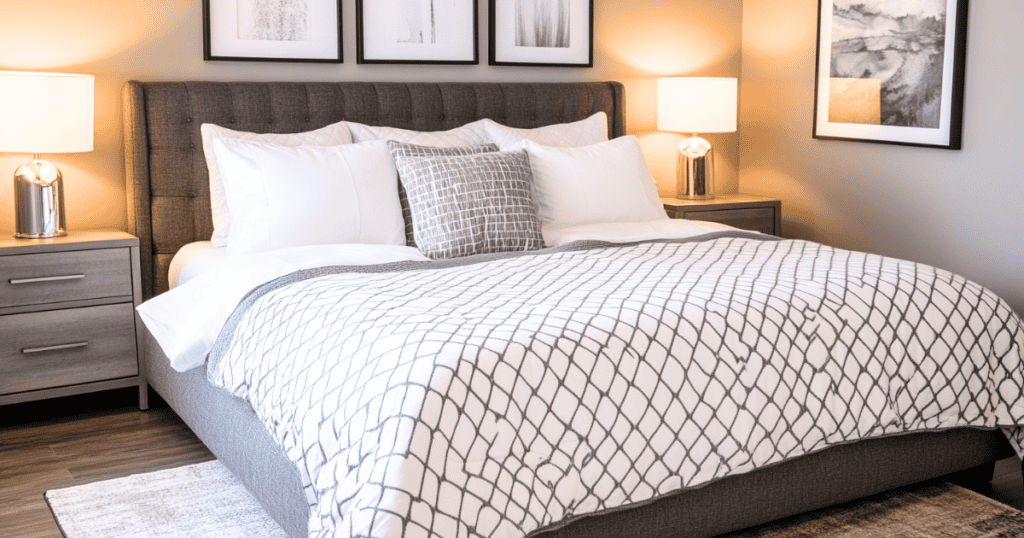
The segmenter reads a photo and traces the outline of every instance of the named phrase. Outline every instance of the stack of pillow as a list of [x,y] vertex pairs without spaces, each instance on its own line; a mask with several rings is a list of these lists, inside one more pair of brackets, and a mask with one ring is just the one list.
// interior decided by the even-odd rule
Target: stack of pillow
[[416,246],[432,260],[486,253],[531,250],[544,247],[544,234],[578,225],[625,222],[643,222],[667,219],[636,138],[627,136],[608,141],[606,115],[602,112],[580,121],[531,129],[514,129],[486,119],[443,132],[422,132],[341,122],[311,132],[292,134],[253,134],[204,123],[201,129],[209,173],[214,227],[212,246],[225,247],[229,256],[303,245],[354,243]]

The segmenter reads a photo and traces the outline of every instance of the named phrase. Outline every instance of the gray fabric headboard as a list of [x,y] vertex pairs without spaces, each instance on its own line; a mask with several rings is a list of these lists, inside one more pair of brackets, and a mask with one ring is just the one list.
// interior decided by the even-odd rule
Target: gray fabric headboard
[[187,243],[210,239],[212,226],[207,170],[201,142],[200,125],[209,122],[237,130],[264,133],[304,132],[343,120],[425,131],[450,129],[485,117],[513,127],[528,128],[580,120],[602,110],[608,115],[610,138],[625,134],[622,84],[615,82],[560,83],[270,83],[148,82],[129,81],[123,89],[124,151],[128,212],[128,231],[140,239],[143,293],[146,298],[167,290],[167,272],[173,254]]

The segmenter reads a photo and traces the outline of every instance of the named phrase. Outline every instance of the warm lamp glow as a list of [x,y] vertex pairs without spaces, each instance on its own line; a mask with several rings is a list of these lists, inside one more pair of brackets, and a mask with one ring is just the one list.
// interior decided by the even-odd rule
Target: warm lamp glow
[[0,151],[16,153],[60,153],[87,152],[93,150],[94,113],[94,77],[90,75],[81,75],[27,72],[0,72]]
[[658,130],[691,133],[715,133],[734,132],[737,128],[737,78],[710,78],[687,77],[683,78],[658,78],[657,98]]
[[14,175],[16,239],[45,239],[66,235],[64,213],[63,174],[53,164],[38,157],[39,153],[61,153],[93,151],[94,100],[94,76],[27,72],[0,72],[0,151],[35,154],[33,160],[18,168]]
[[[658,130],[692,133],[722,133],[737,131],[737,95],[738,81],[734,78],[707,78],[691,77],[687,78],[658,78],[657,105]],[[715,166],[714,149],[708,140],[694,136],[681,141],[678,148],[676,183],[676,197],[705,200],[714,198],[715,186]]]
[[876,79],[863,79],[841,78],[831,77],[829,81],[829,91],[828,122],[833,123],[841,123],[871,125],[881,125],[881,81]]

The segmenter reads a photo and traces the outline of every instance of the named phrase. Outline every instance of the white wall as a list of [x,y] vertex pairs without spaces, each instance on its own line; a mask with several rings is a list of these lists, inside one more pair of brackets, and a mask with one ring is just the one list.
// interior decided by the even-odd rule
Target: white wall
[[809,239],[845,248],[864,250],[935,265],[964,275],[996,291],[1019,313],[1024,313],[1024,103],[1020,97],[1024,87],[1024,65],[1019,54],[1024,48],[1024,3],[1020,0],[974,0],[970,2],[963,141],[963,150],[956,151],[812,139],[816,35],[818,2],[803,0],[745,0],[743,10],[739,190],[783,198],[783,227],[786,237]]
[[[202,3],[198,0],[0,0],[0,70],[58,71],[96,75],[96,129],[95,152],[45,156],[64,172],[68,228],[126,227],[121,139],[121,88],[126,80],[313,81],[538,81],[617,80],[626,84],[626,115],[628,132],[639,136],[653,174],[666,191],[674,188],[675,148],[681,135],[649,132],[655,129],[655,78],[659,76],[738,76],[742,0],[596,0],[595,5],[595,65],[593,69],[501,67],[487,67],[487,0],[479,0],[480,66],[416,66],[360,65],[355,64],[355,0],[342,0],[344,64],[251,63],[202,61]],[[0,236],[13,232],[13,197],[9,182],[16,168],[30,159],[30,155],[0,154]],[[721,154],[718,171],[723,193],[737,190],[738,136],[731,134],[717,136]]]

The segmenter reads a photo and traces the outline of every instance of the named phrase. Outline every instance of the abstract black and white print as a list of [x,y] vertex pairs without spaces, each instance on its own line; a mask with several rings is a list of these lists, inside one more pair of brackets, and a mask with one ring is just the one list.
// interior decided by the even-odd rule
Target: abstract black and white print
[[237,10],[238,38],[242,40],[287,41],[312,41],[311,24],[311,0],[237,0]]
[[477,14],[477,0],[356,0],[357,63],[478,64]]
[[829,121],[836,122],[938,129],[941,121],[947,18],[947,0],[833,0],[830,75],[834,102],[829,106]]
[[394,20],[395,42],[400,43],[433,44],[443,44],[451,42],[453,28],[456,10],[455,0],[394,0]]
[[522,47],[565,48],[570,47],[570,0],[515,0],[515,46]]

